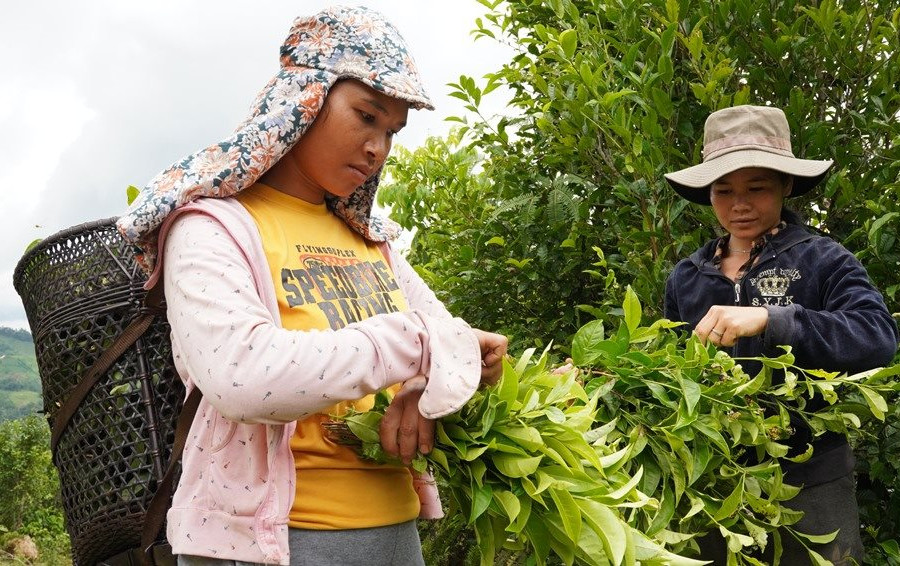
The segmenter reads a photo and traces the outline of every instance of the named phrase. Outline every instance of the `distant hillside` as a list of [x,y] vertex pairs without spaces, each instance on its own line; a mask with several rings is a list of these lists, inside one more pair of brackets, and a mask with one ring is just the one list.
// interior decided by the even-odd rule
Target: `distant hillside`
[[40,381],[31,333],[22,330],[0,327],[0,421],[17,418],[41,410]]

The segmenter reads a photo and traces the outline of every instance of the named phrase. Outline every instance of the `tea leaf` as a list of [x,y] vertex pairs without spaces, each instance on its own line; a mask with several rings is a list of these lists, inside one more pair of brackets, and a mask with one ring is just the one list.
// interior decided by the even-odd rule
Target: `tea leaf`
[[624,318],[627,326],[630,333],[634,333],[639,326],[642,314],[641,311],[641,305],[637,295],[629,285],[626,289],[625,299],[623,304]]
[[573,29],[567,29],[560,34],[559,39],[560,44],[566,57],[570,59],[574,56],[577,45],[577,32]]
[[349,416],[345,419],[352,433],[358,437],[364,442],[373,443],[380,443],[380,431],[381,414],[374,412],[367,412]]
[[572,347],[572,358],[575,365],[580,366],[585,366],[593,364],[604,352],[595,346],[604,340],[604,329],[603,322],[599,320],[595,320],[588,323],[578,330],[573,340]]
[[605,552],[612,564],[628,563],[624,560],[628,542],[626,534],[626,529],[619,517],[606,506],[591,500],[578,500],[577,503],[587,524],[597,533],[602,540]]
[[522,508],[518,498],[511,492],[507,490],[501,490],[493,492],[493,499],[497,501],[504,510],[509,520],[510,524],[514,523],[518,516]]
[[859,385],[858,388],[863,395],[869,408],[874,416],[881,421],[885,421],[885,414],[888,410],[886,402],[882,396],[870,388],[863,385]]
[[570,540],[576,541],[580,539],[582,522],[580,511],[574,499],[570,493],[563,489],[551,488],[549,492],[559,512],[565,530]]
[[127,204],[130,206],[138,196],[140,193],[140,189],[133,185],[129,185],[126,190]]
[[500,473],[511,478],[519,478],[528,476],[534,474],[541,462],[543,456],[524,457],[520,457],[501,454],[496,454],[490,457]]
[[469,518],[469,523],[473,522],[485,512],[493,499],[493,491],[491,487],[486,485],[481,485],[477,484],[472,485],[472,499],[471,512]]
[[722,503],[718,511],[715,513],[714,518],[717,521],[721,521],[734,513],[743,500],[744,484],[744,480],[742,476],[740,480],[736,485],[734,489],[731,493]]

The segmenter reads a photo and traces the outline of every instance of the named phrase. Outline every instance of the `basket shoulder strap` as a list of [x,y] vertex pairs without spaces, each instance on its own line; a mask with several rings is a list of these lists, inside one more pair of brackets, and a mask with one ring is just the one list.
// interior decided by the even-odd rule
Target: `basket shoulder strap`
[[110,347],[105,350],[86,371],[60,408],[54,420],[51,433],[51,450],[55,458],[57,445],[72,418],[88,394],[100,378],[118,358],[136,342],[148,329],[156,316],[160,312],[163,295],[162,286],[158,285],[147,292],[141,314],[126,327]]
[[182,456],[193,419],[197,411],[202,395],[200,389],[196,386],[191,390],[180,411],[176,425],[174,441],[167,470],[158,484],[156,490],[145,514],[144,522],[141,539],[141,547],[144,551],[145,563],[152,563],[150,556],[153,546],[157,539],[165,520],[170,498],[173,492],[173,484],[175,473]]

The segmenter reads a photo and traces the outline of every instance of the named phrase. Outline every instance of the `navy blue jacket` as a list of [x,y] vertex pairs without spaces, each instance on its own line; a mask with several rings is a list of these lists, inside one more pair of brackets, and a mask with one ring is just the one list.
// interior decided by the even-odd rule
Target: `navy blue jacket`
[[[850,252],[830,238],[814,235],[801,226],[790,224],[772,238],[760,254],[757,263],[735,284],[712,264],[717,240],[711,241],[677,264],[666,283],[665,316],[672,320],[686,322],[692,330],[712,305],[763,306],[769,311],[767,327],[761,336],[740,338],[729,353],[734,357],[777,356],[783,352],[778,345],[791,345],[798,367],[855,373],[888,364],[896,352],[900,336],[880,293],[873,287],[863,266]],[[814,440],[814,456],[802,464],[782,461],[786,482],[810,486],[829,481],[850,473],[855,463],[845,436],[827,433]],[[811,432],[799,419],[793,424],[796,433],[786,442],[792,447],[790,455],[802,453],[812,439]],[[760,368],[757,362],[741,362],[744,369],[753,376]],[[807,407],[812,410],[825,404],[821,399],[814,399]]]

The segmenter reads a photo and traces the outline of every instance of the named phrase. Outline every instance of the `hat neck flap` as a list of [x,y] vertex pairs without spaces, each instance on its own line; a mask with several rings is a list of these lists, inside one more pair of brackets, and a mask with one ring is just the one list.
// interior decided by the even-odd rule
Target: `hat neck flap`
[[[408,101],[413,108],[432,108],[415,64],[400,33],[379,13],[363,7],[338,7],[325,10],[314,16],[297,18],[280,51],[281,69],[256,97],[248,117],[229,138],[207,147],[173,164],[151,180],[117,223],[120,234],[138,247],[137,261],[146,272],[151,272],[156,262],[158,229],[172,211],[199,198],[222,198],[231,196],[251,186],[295,145],[316,118],[331,87],[340,79],[353,78],[392,97]],[[327,198],[330,209],[355,231],[371,241],[385,241],[396,238],[400,232],[399,226],[391,220],[374,215],[372,209],[380,177],[380,170],[346,198]]]

